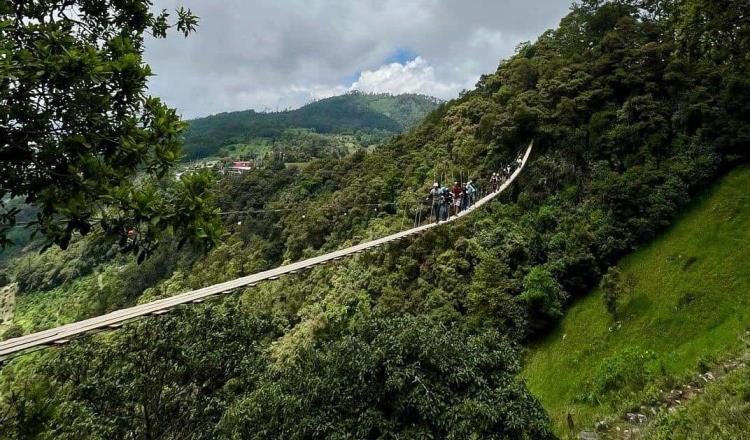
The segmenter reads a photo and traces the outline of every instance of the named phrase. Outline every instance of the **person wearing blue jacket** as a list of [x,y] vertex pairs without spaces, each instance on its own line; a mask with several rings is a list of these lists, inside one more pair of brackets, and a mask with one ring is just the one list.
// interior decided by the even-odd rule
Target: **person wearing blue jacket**
[[466,203],[466,207],[468,208],[472,206],[475,202],[475,195],[477,191],[473,184],[472,180],[469,180],[466,184],[465,190],[467,202]]

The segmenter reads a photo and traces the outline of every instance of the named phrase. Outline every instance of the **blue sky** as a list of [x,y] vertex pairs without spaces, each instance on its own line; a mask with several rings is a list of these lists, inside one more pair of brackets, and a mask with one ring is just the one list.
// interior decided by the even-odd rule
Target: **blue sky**
[[351,74],[346,76],[343,80],[341,84],[346,86],[350,86],[358,80],[361,74],[361,72],[355,72]]
[[410,61],[414,60],[418,55],[417,53],[409,49],[405,48],[398,48],[383,60],[383,64],[389,64],[394,63],[405,64]]

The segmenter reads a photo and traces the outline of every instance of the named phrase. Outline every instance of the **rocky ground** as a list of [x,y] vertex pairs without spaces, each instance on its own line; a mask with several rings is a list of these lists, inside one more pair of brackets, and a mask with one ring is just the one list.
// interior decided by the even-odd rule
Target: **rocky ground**
[[746,368],[750,365],[750,331],[745,334],[746,348],[742,355],[732,359],[717,363],[708,371],[698,374],[682,385],[668,391],[663,392],[658,404],[643,405],[636,411],[626,413],[615,419],[601,420],[591,429],[580,432],[577,437],[580,440],[636,440],[648,438],[648,430],[650,422],[666,411],[672,412],[678,411],[696,397],[702,394],[711,383],[720,379],[728,373],[737,369]]

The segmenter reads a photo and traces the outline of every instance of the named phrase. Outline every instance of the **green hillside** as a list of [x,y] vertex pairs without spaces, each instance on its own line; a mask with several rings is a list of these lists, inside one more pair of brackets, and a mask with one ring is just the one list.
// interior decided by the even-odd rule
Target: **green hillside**
[[401,132],[413,126],[440,103],[434,98],[422,95],[408,94],[398,95],[352,93],[319,100],[295,110],[266,113],[259,113],[252,110],[222,113],[189,121],[188,127],[184,134],[185,140],[183,152],[187,159],[194,159],[214,155],[223,147],[234,144],[242,144],[259,138],[268,139],[276,139],[293,129],[309,129],[321,134],[357,134],[364,138],[364,144],[383,140],[388,135]]
[[652,400],[657,389],[667,389],[699,371],[701,366],[732,355],[745,345],[742,338],[750,325],[750,168],[744,167],[730,173],[697,198],[679,218],[675,225],[649,244],[621,261],[618,266],[624,276],[634,280],[633,288],[621,300],[621,312],[617,323],[604,309],[601,288],[574,303],[558,327],[542,341],[532,346],[527,357],[523,375],[532,391],[549,412],[559,434],[567,433],[566,416],[571,413],[580,429],[592,428],[596,421],[628,411]]

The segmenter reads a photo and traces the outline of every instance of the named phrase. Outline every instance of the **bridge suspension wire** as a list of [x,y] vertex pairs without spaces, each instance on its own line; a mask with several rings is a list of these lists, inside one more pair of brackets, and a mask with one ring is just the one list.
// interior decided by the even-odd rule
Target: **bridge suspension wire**
[[[245,214],[257,214],[283,212],[303,212],[307,210],[307,208],[303,206],[297,206],[299,207],[285,208],[250,209],[230,211],[222,211],[217,214],[223,216]],[[397,205],[399,202],[380,202],[376,203],[371,203],[350,205],[328,204],[319,206],[325,209],[334,208],[351,209],[361,207],[373,207],[377,208],[382,207]],[[38,221],[26,221],[24,222],[16,222],[12,227],[24,227],[35,224],[38,224]],[[102,220],[101,218],[93,218],[94,223]]]
[[277,279],[285,275],[290,275],[369,250],[379,248],[386,244],[404,239],[412,235],[459,220],[488,203],[510,186],[525,167],[533,147],[533,140],[521,158],[516,163],[516,168],[507,180],[501,184],[496,191],[490,192],[471,207],[439,223],[430,223],[366,242],[272,269],[165,298],[119,310],[95,317],[0,342],[0,363],[23,354],[44,347],[65,345],[81,334],[118,328],[128,321],[147,316],[160,316],[179,306],[201,303],[213,297],[252,287],[263,281]]
[[[256,214],[282,212],[304,211],[308,208],[301,206],[299,207],[283,208],[252,209],[229,211],[222,211],[217,214],[223,216],[243,214]],[[359,207],[382,207],[395,205],[399,202],[383,202],[360,204],[342,206],[338,204],[334,204],[318,205],[323,208],[336,208],[351,209]],[[38,224],[38,221],[26,221],[24,222],[16,222],[12,227],[24,227],[29,225]],[[93,218],[92,221],[101,221],[101,218]]]
[[[302,212],[307,211],[308,208],[304,206],[295,206],[297,207],[283,208],[273,208],[251,209],[228,211],[222,211],[216,214],[220,216],[224,216],[246,214],[259,214],[285,212]],[[345,205],[331,203],[317,206],[324,209],[338,208],[341,209],[350,209],[364,207],[373,207],[377,208],[391,206],[398,206],[399,202],[395,201],[389,202],[381,202]],[[23,222],[16,222],[13,226],[9,226],[9,228],[25,227],[34,224],[38,224],[38,221],[25,221]],[[101,221],[103,218],[92,218],[92,221],[97,222]],[[412,193],[416,199],[416,193]],[[60,221],[60,223],[64,223],[64,221]]]
[[[300,207],[286,208],[253,209],[232,211],[224,211],[217,214],[224,216],[227,215],[248,214],[282,212],[304,211],[308,208],[301,206]],[[317,205],[322,208],[337,208],[350,209],[360,207],[376,207],[397,205],[399,202],[380,202],[378,203],[372,203],[342,206],[342,205],[335,204]]]

